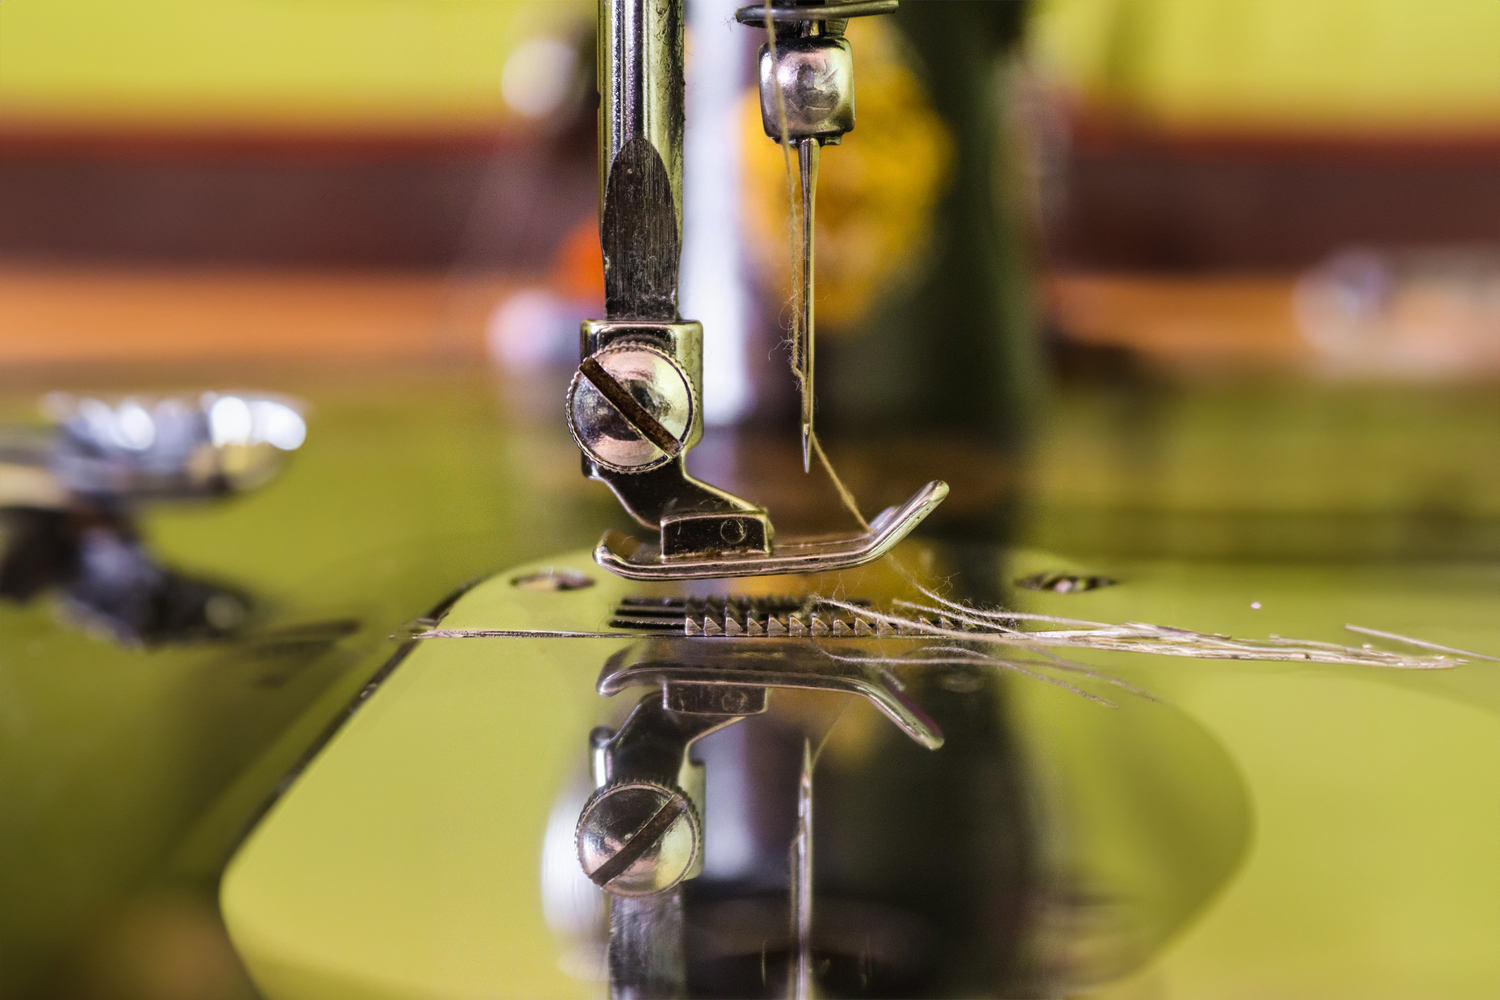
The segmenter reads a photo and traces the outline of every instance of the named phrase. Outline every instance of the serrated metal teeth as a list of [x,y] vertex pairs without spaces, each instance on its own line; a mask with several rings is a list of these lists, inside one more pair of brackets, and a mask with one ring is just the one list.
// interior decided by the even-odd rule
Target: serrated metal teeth
[[[869,601],[856,600],[857,608],[847,609],[814,600],[788,597],[710,596],[676,600],[671,608],[665,599],[632,598],[630,607],[636,616],[655,615],[650,621],[681,623],[682,634],[697,637],[822,637],[837,638],[872,637],[919,634],[940,627],[930,619],[922,618],[920,627],[895,624],[860,608],[870,608]],[[944,630],[960,627],[945,616],[939,616],[938,621]],[[672,611],[683,613],[681,618],[672,619]]]

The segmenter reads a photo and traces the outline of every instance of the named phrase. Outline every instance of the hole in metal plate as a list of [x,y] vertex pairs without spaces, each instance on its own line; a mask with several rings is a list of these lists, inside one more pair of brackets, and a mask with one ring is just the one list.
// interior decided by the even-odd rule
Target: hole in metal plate
[[594,580],[586,575],[570,570],[549,568],[539,572],[520,576],[511,580],[511,585],[526,590],[551,592],[580,590],[593,586]]

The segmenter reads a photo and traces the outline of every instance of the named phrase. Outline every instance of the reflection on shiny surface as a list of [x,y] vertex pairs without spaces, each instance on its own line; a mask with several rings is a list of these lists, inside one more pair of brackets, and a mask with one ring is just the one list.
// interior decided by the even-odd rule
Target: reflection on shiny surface
[[[1060,995],[1116,979],[1142,966],[1217,893],[1243,858],[1251,831],[1248,792],[1237,769],[1214,738],[1176,709],[1142,697],[1117,697],[1114,704],[958,659],[893,659],[903,691],[942,727],[948,739],[937,751],[919,749],[860,700],[851,704],[824,693],[776,690],[769,714],[739,720],[693,744],[708,781],[701,798],[707,845],[703,875],[684,884],[681,914],[687,996],[801,996]],[[583,805],[571,784],[555,808],[543,849],[543,900],[585,898],[597,910],[603,898],[558,865],[572,831],[558,812]],[[547,914],[564,956],[598,955],[607,945],[602,922],[556,919],[552,903]],[[949,556],[907,550],[905,561],[964,587],[950,571],[977,558],[973,551]],[[752,647],[723,640],[689,640],[695,663],[719,656],[731,667]],[[794,892],[795,874],[816,854],[805,895]],[[646,639],[609,660],[629,659],[662,640]],[[816,851],[799,839],[804,826],[817,831]],[[814,773],[806,755],[815,743],[821,764]],[[586,971],[571,957],[565,967],[575,976]],[[809,646],[834,654],[828,637]],[[639,826],[650,808],[625,825]],[[767,647],[767,658],[788,653]]]
[[[497,418],[509,399],[482,375],[407,373],[278,381],[316,405],[318,420],[296,460],[265,490],[237,504],[151,506],[140,521],[161,561],[253,589],[258,616],[227,644],[124,649],[60,627],[43,603],[0,603],[0,896],[0,994],[22,997],[77,995],[68,978],[84,965],[104,976],[211,965],[229,946],[209,918],[225,859],[269,794],[398,647],[385,638],[467,580],[533,559],[529,571],[566,570],[552,554],[591,543],[614,500],[576,475],[573,444],[558,430]],[[1492,663],[1422,672],[1172,660],[1091,651],[1080,656],[1170,701],[1107,709],[1026,680],[995,687],[1023,776],[1042,796],[1026,820],[1075,842],[1045,844],[1035,940],[1095,942],[1048,954],[1048,968],[1108,969],[1147,949],[1154,928],[1182,927],[1133,978],[1094,990],[1101,997],[1335,996],[1405,1000],[1415,996],[1491,996],[1499,983],[1495,797],[1500,698]],[[1035,613],[1108,621],[1154,621],[1234,636],[1292,635],[1347,644],[1346,621],[1495,655],[1494,466],[1465,459],[1494,451],[1494,392],[1313,386],[1284,381],[1273,386],[1150,384],[1062,395],[1052,432],[1017,486],[1034,511],[1012,528],[1027,546],[993,568],[985,599]],[[573,665],[534,640],[503,661],[476,640],[447,640],[465,661],[461,700],[427,731],[421,758],[369,742],[374,779],[348,808],[388,806],[397,785],[425,797],[419,810],[392,810],[377,827],[338,811],[315,817],[329,850],[266,903],[299,947],[334,931],[367,984],[445,983],[457,995],[598,996],[602,956],[582,946],[565,974],[536,868],[544,829],[566,779],[587,770],[581,739],[600,718],[593,689],[604,655]],[[752,767],[709,770],[708,879],[744,885],[775,832],[749,789],[773,786],[778,756],[759,740],[723,753]],[[821,908],[832,952],[859,955],[863,935],[900,970],[931,951],[918,926],[866,899],[852,916],[832,897]],[[839,775],[865,773],[891,751],[860,749],[890,723],[850,712],[838,724],[818,768],[821,841],[833,820]],[[794,446],[764,453],[751,438],[725,444],[725,462],[767,488],[805,482]],[[721,954],[760,903],[737,900],[694,918],[710,939],[692,954]],[[1238,787],[1252,803],[1253,845],[1218,893],[1194,911],[1191,902],[1233,858]],[[1003,588],[1037,572],[1111,576],[1121,585],[1069,594]],[[164,882],[197,900],[197,919],[136,921]],[[516,600],[585,598],[613,581],[585,560],[594,588],[556,593],[505,588]],[[928,798],[899,798],[879,806],[915,826]],[[970,677],[951,674],[932,695],[975,701]],[[0,398],[10,414],[29,412],[39,392],[27,387]],[[410,658],[389,682],[441,678]],[[785,897],[756,919],[786,935]],[[191,928],[192,932],[113,937],[111,927]],[[832,703],[799,726],[819,737],[838,710]],[[365,624],[338,635],[310,629],[330,620]],[[376,720],[369,715],[337,737],[346,747]],[[346,875],[347,893],[326,892],[322,878]],[[1323,518],[1303,532],[1283,530],[1300,516]],[[1238,777],[1220,784],[1226,754]],[[510,774],[501,797],[488,782]],[[568,842],[559,860],[578,870]]]
[[207,391],[196,400],[170,397],[154,401],[130,397],[114,405],[100,399],[51,394],[43,407],[59,426],[50,469],[72,492],[107,502],[211,496],[252,488],[270,479],[280,466],[280,453],[300,449],[306,438],[306,423],[293,402],[269,397],[225,395]]
[[138,523],[143,503],[162,500],[210,499],[260,486],[279,470],[280,454],[302,447],[307,427],[296,405],[279,398],[207,393],[195,399],[127,397],[117,402],[53,393],[46,397],[42,408],[57,424],[50,434],[26,427],[0,428],[0,525],[5,529],[0,557],[0,599],[24,602],[56,589],[65,619],[96,635],[130,646],[221,638],[233,633],[249,618],[254,601],[242,588],[195,578],[161,565],[143,540]]
[[128,518],[21,508],[0,511],[0,523],[6,528],[6,546],[0,560],[0,599],[24,603],[54,588],[61,594],[63,618],[95,635],[129,645],[151,645],[165,641],[185,641],[220,638],[233,633],[249,616],[253,603],[249,595],[237,588],[194,578],[161,566],[140,540]]

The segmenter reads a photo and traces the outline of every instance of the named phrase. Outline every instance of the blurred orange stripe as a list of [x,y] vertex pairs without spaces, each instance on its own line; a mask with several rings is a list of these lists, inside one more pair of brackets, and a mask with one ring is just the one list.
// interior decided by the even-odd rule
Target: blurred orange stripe
[[508,282],[495,276],[456,278],[440,274],[386,273],[344,273],[34,268],[0,267],[0,364],[96,361],[255,357],[302,357],[389,358],[479,354],[483,348],[484,319]]
[[1080,342],[1119,347],[1179,360],[1299,360],[1310,356],[1310,349],[1297,327],[1293,310],[1293,277],[1220,276],[1057,275],[1048,282],[1048,300],[1054,322],[1067,337]]

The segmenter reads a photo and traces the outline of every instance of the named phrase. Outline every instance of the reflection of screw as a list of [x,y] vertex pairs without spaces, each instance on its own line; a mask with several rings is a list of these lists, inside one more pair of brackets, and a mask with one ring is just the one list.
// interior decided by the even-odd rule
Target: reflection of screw
[[700,850],[700,824],[694,808],[682,790],[647,781],[629,781],[605,786],[592,796],[581,813],[576,833],[578,855],[585,874],[598,885],[617,896],[646,896],[668,890],[680,882],[691,870]]

